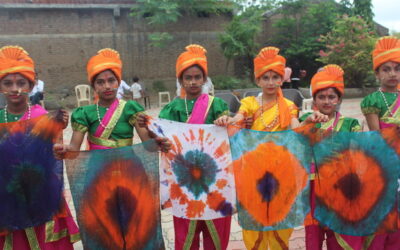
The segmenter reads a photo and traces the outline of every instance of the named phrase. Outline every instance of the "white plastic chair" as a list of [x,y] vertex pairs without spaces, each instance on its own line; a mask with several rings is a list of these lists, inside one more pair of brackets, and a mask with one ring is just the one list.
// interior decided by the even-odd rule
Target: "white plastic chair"
[[310,99],[303,99],[302,104],[302,110],[301,110],[303,114],[305,113],[312,112],[313,112],[312,105],[313,107],[313,98],[308,98]]
[[75,91],[77,99],[77,105],[78,107],[83,106],[82,103],[88,103],[85,105],[90,105],[91,103],[91,99],[90,86],[85,84],[81,85],[79,85],[75,86]]
[[[167,104],[171,101],[170,97],[170,93],[167,91],[163,91],[165,92],[161,92],[157,93],[159,94],[159,107],[162,107]],[[166,102],[162,101],[165,99],[166,96],[167,100]]]

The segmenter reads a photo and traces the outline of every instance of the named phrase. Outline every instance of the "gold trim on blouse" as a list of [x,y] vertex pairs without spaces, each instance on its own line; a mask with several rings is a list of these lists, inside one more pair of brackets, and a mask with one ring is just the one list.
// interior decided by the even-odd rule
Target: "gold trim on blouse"
[[114,140],[108,139],[104,139],[96,137],[93,136],[89,134],[88,137],[89,141],[97,145],[105,146],[106,147],[115,148],[120,147],[129,146],[133,144],[133,138],[123,139]]

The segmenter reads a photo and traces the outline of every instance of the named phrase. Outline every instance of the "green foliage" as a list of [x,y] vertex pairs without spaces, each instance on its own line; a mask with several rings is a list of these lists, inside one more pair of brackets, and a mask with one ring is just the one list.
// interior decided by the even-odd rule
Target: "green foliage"
[[255,56],[259,48],[259,45],[256,40],[257,36],[262,32],[262,23],[264,19],[263,15],[267,9],[271,9],[275,1],[269,0],[260,1],[253,5],[248,5],[246,1],[237,0],[236,3],[242,6],[239,14],[233,17],[232,21],[226,26],[224,33],[219,35],[219,40],[221,48],[225,57],[228,59],[226,67],[227,68],[230,61],[237,57],[246,57],[251,58]]
[[353,17],[344,16],[337,20],[331,32],[326,35],[321,36],[320,41],[325,44],[325,50],[321,50],[319,59],[317,60],[325,64],[338,64],[345,70],[345,82],[347,87],[363,87],[372,83],[374,78],[372,68],[371,52],[373,49],[376,39],[374,33],[370,31],[367,23],[362,18],[353,16]]
[[213,84],[214,84],[214,88],[218,90],[228,90],[239,89],[252,88],[256,87],[256,85],[248,80],[244,80],[233,77],[227,76],[219,75],[212,78]]
[[257,10],[251,14],[250,16],[248,12],[245,12],[241,15],[235,16],[226,28],[224,33],[219,36],[220,44],[223,51],[224,56],[228,59],[232,59],[238,56],[253,56],[256,52],[258,45],[255,40],[256,36],[261,32],[262,28],[261,24],[263,19],[261,10]]
[[353,3],[354,7],[353,8],[354,15],[356,15],[362,17],[370,27],[373,27],[373,19],[374,15],[372,11],[372,0],[354,0]]
[[[307,0],[287,0],[280,3],[280,7],[278,11],[283,17],[273,23],[275,30],[271,43],[275,45],[281,49],[281,53],[286,57],[288,66],[298,65],[309,72],[315,72],[322,65],[315,60],[318,56],[318,51],[322,49],[324,45],[318,38],[329,31],[333,25],[340,12],[340,7],[333,1],[312,2]],[[309,78],[313,74],[308,74]]]
[[181,15],[179,11],[179,4],[176,2],[168,0],[160,0],[156,1],[146,0],[137,0],[137,4],[131,10],[131,15],[139,18],[143,17],[147,23],[147,24],[157,26],[162,26],[167,23],[176,22]]
[[167,46],[173,39],[173,36],[167,32],[156,32],[148,35],[148,39],[150,40],[152,45],[156,47],[163,48]]
[[164,81],[160,80],[157,80],[153,82],[152,85],[154,91],[157,92],[167,91],[167,89],[165,85]]
[[[131,10],[131,15],[141,19],[143,18],[148,25],[155,28],[161,28],[169,24],[177,22],[180,17],[184,15],[189,15],[206,16],[213,13],[224,13],[232,10],[229,4],[227,4],[218,0],[204,0],[200,1],[196,0],[136,0],[137,4]],[[173,40],[173,36],[166,32],[160,32],[158,33],[149,34],[150,45],[157,47],[165,47]]]

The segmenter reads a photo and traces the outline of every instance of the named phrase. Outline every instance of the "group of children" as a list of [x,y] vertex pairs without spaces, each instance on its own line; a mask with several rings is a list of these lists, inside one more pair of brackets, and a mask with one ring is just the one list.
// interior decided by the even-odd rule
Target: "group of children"
[[[195,124],[213,124],[225,126],[246,121],[251,129],[262,131],[280,131],[295,128],[308,123],[314,123],[317,128],[336,131],[362,131],[357,119],[345,117],[338,110],[344,94],[344,72],[338,65],[327,65],[314,75],[311,81],[311,89],[315,111],[298,118],[298,109],[294,103],[284,97],[281,90],[286,60],[279,53],[279,49],[274,47],[264,47],[254,59],[254,73],[256,83],[263,92],[259,97],[250,96],[243,99],[240,109],[234,117],[230,117],[227,104],[221,99],[202,93],[202,86],[207,80],[208,72],[206,50],[198,45],[189,45],[183,53],[178,57],[176,65],[176,76],[185,92],[184,96],[176,98],[161,110],[159,117],[170,120]],[[170,149],[171,145],[168,139],[158,137],[147,129],[147,117],[144,113],[144,108],[134,101],[125,101],[116,97],[116,91],[121,81],[122,65],[118,52],[111,49],[103,49],[90,59],[87,65],[88,81],[99,97],[97,104],[76,108],[71,115],[73,134],[69,144],[54,144],[54,154],[56,158],[63,159],[68,151],[79,151],[87,131],[90,150],[114,148],[132,145],[134,127],[142,141],[155,139],[161,151],[166,152]],[[373,62],[376,77],[381,85],[379,90],[365,97],[361,105],[370,130],[376,130],[390,126],[398,126],[400,121],[398,86],[400,81],[400,40],[393,37],[384,37],[379,39],[373,52]],[[28,94],[34,86],[34,63],[25,50],[16,46],[7,46],[0,49],[0,91],[5,94],[7,101],[6,108],[0,111],[0,122],[4,123],[33,118],[47,112],[38,105],[31,106],[28,101]],[[29,229],[0,234],[0,249],[29,249],[35,241],[41,249],[72,249],[72,244],[79,239],[79,233],[65,202],[64,212],[45,224]],[[199,234],[203,233],[204,249],[226,249],[229,241],[231,217],[227,217],[206,221],[173,217],[175,233],[175,249],[199,249]],[[314,224],[306,226],[306,241],[307,249],[321,249],[326,235],[328,249],[347,249],[365,246],[366,237],[339,235],[326,228]],[[262,232],[243,230],[243,238],[247,249],[287,249],[293,229]],[[370,236],[368,249],[400,249],[400,232]],[[55,232],[51,232],[48,225],[56,225]],[[65,127],[68,122],[68,115],[64,112]],[[57,234],[57,238],[48,234]]]

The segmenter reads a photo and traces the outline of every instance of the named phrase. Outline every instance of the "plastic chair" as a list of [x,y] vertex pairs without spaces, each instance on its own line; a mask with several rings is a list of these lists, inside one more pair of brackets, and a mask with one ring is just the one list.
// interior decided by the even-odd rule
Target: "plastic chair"
[[294,102],[295,105],[300,108],[301,106],[302,108],[302,103],[305,98],[304,97],[300,91],[296,89],[282,89],[282,90],[284,97]]
[[217,93],[216,92],[215,97],[218,97],[224,100],[228,105],[230,113],[230,115],[233,115],[239,110],[241,103],[238,97],[235,95],[231,93]]
[[255,96],[257,97],[261,91],[259,90],[254,90],[252,91],[248,91],[244,92],[243,97],[243,98],[246,97],[251,96]]
[[[165,92],[161,92],[157,93],[159,94],[159,107],[161,107],[167,104],[171,101],[170,97],[170,93],[167,91],[163,91]],[[166,98],[163,97],[166,97],[167,99],[167,101],[165,102],[162,100]]]
[[313,98],[309,98],[311,99],[304,99],[302,103],[302,113],[305,114],[303,113],[313,112],[312,105],[313,107]]
[[83,106],[82,103],[88,103],[85,105],[90,105],[91,103],[91,99],[90,86],[85,84],[83,85],[79,85],[75,86],[75,91],[77,99],[77,105],[78,107]]

